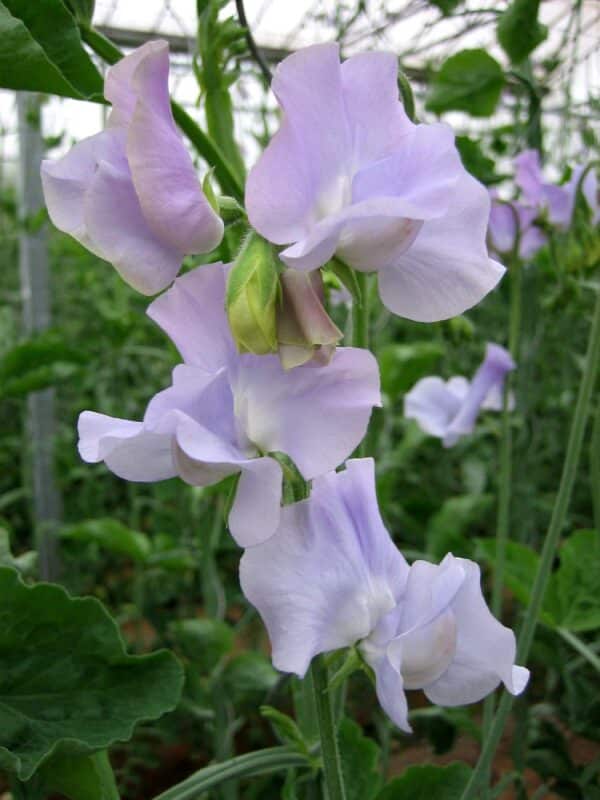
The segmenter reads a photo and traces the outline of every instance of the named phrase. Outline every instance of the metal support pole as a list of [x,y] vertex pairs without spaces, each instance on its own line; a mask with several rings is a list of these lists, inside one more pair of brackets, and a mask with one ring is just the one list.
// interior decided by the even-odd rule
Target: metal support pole
[[[36,94],[17,93],[19,135],[19,193],[21,228],[19,239],[19,260],[24,331],[28,337],[49,328],[51,315],[47,225],[34,226],[30,223],[44,206],[44,200],[40,176],[40,164],[45,152],[41,127],[41,100]],[[62,515],[62,505],[54,474],[54,451],[55,429],[54,392],[52,388],[28,394],[27,434],[33,501],[33,518],[36,546],[39,556],[39,573],[42,580],[54,580],[58,577],[59,565],[56,529]]]

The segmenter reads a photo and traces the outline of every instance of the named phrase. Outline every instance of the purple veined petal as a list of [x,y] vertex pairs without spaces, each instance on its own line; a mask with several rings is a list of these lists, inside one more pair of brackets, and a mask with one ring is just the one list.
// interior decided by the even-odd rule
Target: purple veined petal
[[543,180],[539,152],[533,148],[522,152],[514,158],[515,172],[515,183],[520,188],[526,202],[532,205],[538,205],[544,201]]
[[127,283],[144,294],[150,295],[156,293],[171,283],[179,270],[183,255],[158,240],[149,228],[143,215],[129,173],[103,161],[99,165],[85,196],[84,213],[85,227],[97,253],[112,263]]
[[455,706],[476,702],[494,690],[501,680],[511,694],[520,694],[528,682],[529,670],[514,665],[516,646],[514,633],[495,619],[488,609],[481,591],[479,567],[473,562],[463,559],[452,559],[460,564],[466,575],[464,583],[453,599],[451,607],[456,626],[456,648],[453,662],[440,678],[424,688],[426,694],[431,701],[442,706]]
[[491,391],[496,387],[502,390],[507,373],[517,367],[508,351],[498,345],[488,343],[484,360],[472,379],[469,391],[459,411],[447,429],[443,442],[446,447],[452,446],[462,436],[472,432],[478,415]]
[[276,356],[242,356],[233,389],[239,422],[249,439],[264,452],[281,451],[290,456],[307,481],[333,469],[350,456],[365,434],[373,406],[380,406],[379,372],[377,362],[370,352],[356,348],[338,348],[327,366],[304,365],[287,372],[283,370]]
[[404,689],[402,675],[385,656],[370,666],[375,670],[376,684],[376,693],[380,705],[397,727],[407,733],[412,733],[412,728],[408,721],[408,708],[406,696]]
[[283,508],[279,528],[269,540],[245,551],[240,566],[240,582],[245,595],[260,613],[269,633],[274,665],[281,670],[303,676],[315,655],[352,644],[368,635],[381,615],[394,608],[396,591],[401,590],[408,566],[393,544],[380,520],[375,493],[373,460],[363,459],[349,462],[345,472],[334,473],[315,480],[310,498]]
[[[113,106],[109,121],[110,126],[125,126],[129,123],[134,111],[139,95],[139,89],[135,84],[134,77],[138,66],[148,58],[166,53],[168,58],[168,43],[163,40],[156,40],[147,42],[109,68],[106,75],[104,90],[105,97]],[[159,91],[156,95],[153,91],[150,98],[154,102],[165,102]],[[157,84],[153,86],[147,86],[143,88],[151,91]],[[167,61],[167,75],[168,73],[168,59]]]
[[446,435],[449,426],[460,409],[461,401],[449,388],[446,382],[438,376],[429,376],[419,380],[411,390],[404,397],[404,416],[409,419],[414,419],[422,430],[428,434],[442,438]]
[[83,460],[93,463],[104,461],[107,467],[118,476],[131,481],[142,482],[151,482],[173,477],[177,474],[172,453],[172,437],[168,434],[159,434],[145,430],[142,423],[115,418],[89,411],[85,411],[80,415],[78,423],[79,442],[78,447]]
[[133,181],[146,221],[159,240],[182,253],[203,253],[214,249],[222,239],[224,227],[222,221],[209,204],[201,188],[190,156],[176,128],[171,114],[168,89],[169,58],[167,45],[163,42],[163,46],[152,49],[139,61],[132,76],[132,83],[137,95],[137,101],[128,127],[127,140],[127,155]]
[[406,252],[399,256],[394,266],[381,271],[378,276],[380,297],[385,306],[395,313],[414,321],[431,322],[449,318],[460,314],[477,303],[496,286],[506,270],[503,266],[489,258],[485,242],[490,206],[489,196],[485,188],[466,172],[456,184],[455,201],[448,214],[425,222],[415,240]]
[[236,352],[225,311],[226,268],[220,261],[212,264],[200,266],[182,276],[178,277],[170,288],[151,303],[147,310],[148,316],[162,328],[175,344],[186,363],[199,366],[210,372],[216,372],[234,359]]
[[84,216],[85,198],[88,187],[94,176],[100,162],[105,161],[116,165],[122,169],[127,170],[124,143],[124,134],[120,131],[105,131],[80,141],[63,157],[57,161],[43,160],[41,167],[41,176],[45,200],[51,220],[58,229],[71,235],[86,247],[97,254],[97,249],[89,237]]
[[343,62],[341,66],[342,85],[346,112],[352,136],[352,162],[356,170],[360,170],[363,166],[387,157],[400,147],[405,136],[411,133],[414,126],[407,116],[402,104],[399,100],[398,81],[398,61],[396,55],[390,52],[369,52],[355,55]]
[[282,468],[274,458],[264,457],[246,461],[242,467],[234,501],[228,519],[229,530],[236,541],[241,547],[251,548],[264,542],[274,535],[280,522],[282,489]]
[[251,225],[273,243],[284,244],[303,238],[316,220],[337,211],[345,205],[350,194],[352,144],[344,103],[338,45],[332,43],[303,48],[281,62],[274,74],[272,87],[284,112],[281,126],[248,176],[246,191],[246,206]]

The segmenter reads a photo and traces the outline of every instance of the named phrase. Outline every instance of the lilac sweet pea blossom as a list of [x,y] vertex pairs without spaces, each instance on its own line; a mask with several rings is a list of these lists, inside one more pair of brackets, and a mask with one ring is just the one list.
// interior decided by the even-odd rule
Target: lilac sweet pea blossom
[[43,161],[41,173],[45,197],[51,219],[58,228],[70,234],[95,254],[111,262],[129,284],[144,294],[153,294],[167,287],[174,279],[186,254],[209,252],[218,245],[223,235],[223,223],[208,202],[201,189],[190,157],[178,133],[171,113],[168,86],[169,59],[167,42],[155,41],[143,45],[109,69],[105,82],[105,96],[113,105],[106,130],[79,143],[59,161]]
[[338,348],[327,366],[305,365],[286,372],[276,355],[257,356],[238,353],[230,333],[224,308],[227,267],[218,263],[200,267],[176,280],[173,286],[150,305],[148,312],[176,344],[185,362],[174,369],[172,386],[157,394],[149,403],[142,422],[117,419],[86,410],[79,419],[79,450],[84,461],[103,462],[118,476],[134,481],[155,481],[177,476],[193,485],[208,486],[232,474],[240,474],[235,500],[228,519],[231,533],[243,547],[265,540],[275,531],[279,522],[283,474],[279,462],[266,454],[279,451],[288,454],[307,481],[336,467],[353,451],[365,434],[372,407],[380,405],[379,376],[376,360],[369,351],[353,348]]
[[479,701],[502,682],[513,695],[522,692],[528,680],[529,670],[514,665],[516,647],[514,634],[496,620],[488,610],[481,591],[479,568],[474,562],[449,555],[438,565],[418,560],[410,568],[388,535],[380,516],[376,498],[373,459],[347,461],[346,471],[325,475],[314,481],[310,498],[282,509],[280,527],[268,541],[245,551],[239,568],[243,592],[263,617],[272,645],[274,667],[303,677],[315,655],[355,644],[375,673],[377,694],[381,705],[397,726],[410,732],[405,690],[423,689],[430,700],[440,705],[455,706]]
[[[455,376],[446,381],[439,376],[429,376],[419,380],[405,397],[404,406],[404,417],[416,420],[421,429],[431,435],[441,438],[445,447],[451,447],[463,436],[470,434],[473,430],[481,409],[501,410],[503,406],[503,390],[506,374],[516,366],[510,354],[499,345],[487,344],[484,360],[471,381],[462,376]],[[509,408],[515,402],[509,397]]]
[[490,195],[492,202],[488,231],[490,249],[502,256],[506,256],[514,251],[517,235],[519,236],[518,256],[523,260],[529,260],[547,241],[547,236],[534,222],[539,213],[535,209],[518,202],[503,202],[499,200],[495,192],[491,190]]
[[442,124],[416,125],[409,120],[398,97],[397,58],[391,53],[367,53],[354,56],[341,64],[336,43],[307,47],[286,58],[277,69],[271,86],[284,112],[282,125],[250,173],[246,190],[246,205],[250,221],[259,233],[275,244],[288,245],[279,256],[291,268],[314,271],[336,255],[352,267],[362,271],[378,271],[381,301],[393,312],[416,321],[434,321],[454,316],[479,302],[499,281],[505,268],[488,257],[485,239],[490,207],[488,193],[462,166],[450,127]]

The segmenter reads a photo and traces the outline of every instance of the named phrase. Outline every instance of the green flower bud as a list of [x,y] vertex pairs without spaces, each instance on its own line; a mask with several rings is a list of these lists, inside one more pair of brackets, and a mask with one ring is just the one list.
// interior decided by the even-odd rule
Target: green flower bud
[[233,337],[240,353],[266,354],[277,351],[276,318],[276,310],[278,294],[278,273],[275,254],[272,246],[255,232],[251,232],[245,241],[229,273],[226,296],[226,308]]

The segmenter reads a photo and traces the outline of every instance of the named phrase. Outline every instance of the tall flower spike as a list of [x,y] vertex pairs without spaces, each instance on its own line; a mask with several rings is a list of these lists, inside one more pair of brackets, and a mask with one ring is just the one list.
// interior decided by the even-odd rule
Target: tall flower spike
[[223,234],[223,224],[203,194],[190,157],[177,131],[171,114],[168,87],[168,44],[163,41],[147,42],[108,70],[105,82],[105,96],[113,105],[106,130],[79,143],[65,156],[57,161],[43,161],[41,171],[43,187],[50,218],[57,227],[75,238],[95,254],[111,262],[129,284],[144,294],[154,294],[168,286],[178,273],[183,257],[187,254],[208,252],[218,246]]
[[416,125],[409,120],[398,98],[397,59],[392,53],[367,53],[355,56],[341,64],[336,43],[307,47],[286,58],[277,69],[271,85],[285,114],[280,128],[249,175],[246,190],[246,205],[251,223],[266,239],[287,247],[279,256],[292,269],[315,270],[335,255],[359,271],[378,271],[381,301],[393,312],[416,321],[434,321],[458,315],[481,300],[497,283],[505,270],[488,256],[485,240],[490,207],[487,191],[463,168],[450,128],[444,124]]
[[[404,406],[405,417],[416,420],[422,430],[431,435],[441,438],[445,447],[451,447],[462,437],[472,432],[481,409],[501,410],[503,405],[503,390],[506,374],[516,366],[508,351],[498,345],[488,343],[484,360],[471,381],[461,376],[455,376],[446,381],[437,376],[430,376],[420,379],[405,397]],[[509,399],[509,403],[515,402]]]
[[227,266],[218,263],[202,266],[176,280],[174,286],[152,303],[147,312],[173,340],[186,362],[174,369],[172,386],[157,394],[149,403],[142,422],[117,419],[86,410],[79,418],[79,447],[82,458],[90,462],[104,461],[115,474],[132,481],[154,481],[178,475],[192,485],[207,486],[235,473],[241,475],[228,521],[231,532],[240,545],[251,546],[270,537],[279,524],[282,474],[278,461],[267,454],[279,451],[289,455],[307,481],[333,469],[352,453],[366,432],[372,407],[380,404],[379,375],[376,360],[367,350],[339,347],[327,366],[319,367],[310,364],[285,372],[276,355],[258,356],[238,353],[230,333],[224,307]]
[[375,673],[377,694],[382,707],[400,729],[410,731],[405,690],[422,689],[433,702],[449,707],[478,701],[503,682],[514,695],[522,692],[527,682],[529,671],[514,665],[516,647],[514,634],[491,615],[481,593],[479,567],[473,562],[448,555],[439,566],[418,560],[410,568],[391,540],[380,518],[375,491],[373,459],[347,461],[346,470],[316,479],[309,499],[282,509],[281,524],[271,540],[245,551],[240,564],[240,581],[246,597],[259,611],[270,635],[274,666],[303,677],[314,655],[356,644]]

